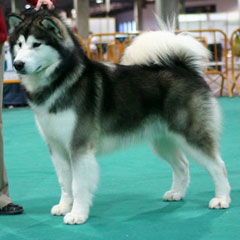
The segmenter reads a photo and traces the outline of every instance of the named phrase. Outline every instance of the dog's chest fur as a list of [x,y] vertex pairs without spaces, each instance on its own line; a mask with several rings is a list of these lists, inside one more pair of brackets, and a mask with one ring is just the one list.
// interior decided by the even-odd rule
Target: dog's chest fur
[[59,144],[66,147],[67,148],[69,148],[71,143],[72,137],[74,130],[76,121],[76,117],[74,111],[70,110],[63,111],[55,114],[56,113],[50,113],[46,111],[42,110],[33,111],[35,112],[36,121],[39,129],[41,133],[50,146],[52,144]]

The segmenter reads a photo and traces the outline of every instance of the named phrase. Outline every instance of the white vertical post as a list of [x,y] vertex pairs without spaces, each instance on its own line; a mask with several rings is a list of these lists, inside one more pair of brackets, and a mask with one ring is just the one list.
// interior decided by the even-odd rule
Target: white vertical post
[[143,30],[142,11],[142,2],[143,4],[142,0],[134,0],[134,18],[136,25],[136,30],[139,31]]
[[111,4],[110,0],[105,0],[106,15],[107,28],[107,32],[111,31],[110,30],[109,15],[111,8]]
[[175,22],[177,29],[179,24],[178,22],[179,6],[179,1],[177,0],[155,0],[155,7],[156,15],[162,20],[166,23],[166,22],[170,20],[170,22],[173,18],[174,17],[176,22]]
[[239,25],[240,23],[240,0],[238,0],[238,13]]
[[11,0],[11,11],[17,13],[22,12],[20,11],[24,10],[25,1],[15,0]]
[[11,0],[11,12],[16,12],[16,0]]
[[74,7],[76,11],[76,25],[78,33],[83,39],[87,39],[89,34],[89,1],[87,0],[74,0]]

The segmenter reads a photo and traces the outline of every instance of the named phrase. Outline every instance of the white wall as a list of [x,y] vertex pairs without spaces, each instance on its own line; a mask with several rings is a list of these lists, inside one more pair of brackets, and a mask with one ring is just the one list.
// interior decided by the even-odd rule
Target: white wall
[[190,7],[191,6],[197,6],[208,5],[212,5],[210,4],[216,5],[216,11],[219,12],[225,12],[237,10],[237,4],[238,0],[204,0],[200,1],[186,1],[185,5]]
[[[238,0],[203,0],[201,1],[186,1],[186,6],[199,6],[203,5],[216,4],[216,8],[218,13],[223,12],[228,13],[226,12],[237,11],[238,9],[237,4]],[[155,5],[153,4],[149,4],[144,8],[143,9],[143,29],[146,30],[155,30],[157,25],[156,24],[154,13],[155,11]],[[124,12],[116,15],[116,18],[117,24],[128,21],[133,21],[134,17],[133,15],[133,11],[126,11]],[[225,24],[226,26],[226,23],[225,23],[218,20],[213,23],[212,22],[212,27],[221,27]],[[197,28],[202,23],[198,23],[194,23],[193,22],[191,27]],[[236,28],[237,23],[235,23],[233,27],[229,26],[229,30],[227,25],[226,27],[228,29],[225,31],[231,31],[232,28]],[[208,23],[209,27],[207,28],[210,28],[211,23]]]
[[116,22],[115,18],[110,17],[108,18],[90,18],[89,21],[89,29],[91,33],[111,33],[116,32]]

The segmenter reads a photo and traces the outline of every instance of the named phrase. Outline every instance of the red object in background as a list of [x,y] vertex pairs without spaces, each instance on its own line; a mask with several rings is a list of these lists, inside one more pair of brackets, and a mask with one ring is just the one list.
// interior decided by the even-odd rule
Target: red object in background
[[[2,44],[7,38],[7,31],[4,19],[0,8],[0,44]],[[33,5],[36,5],[38,1],[39,0],[27,0],[27,2]],[[55,0],[52,0],[53,4],[55,3]]]
[[[36,5],[38,1],[39,0],[28,0],[26,1],[33,5]],[[50,0],[54,3],[52,4],[55,4],[55,0]]]
[[1,10],[0,11],[0,44],[2,44],[7,38],[7,30],[5,24],[4,18],[3,18]]

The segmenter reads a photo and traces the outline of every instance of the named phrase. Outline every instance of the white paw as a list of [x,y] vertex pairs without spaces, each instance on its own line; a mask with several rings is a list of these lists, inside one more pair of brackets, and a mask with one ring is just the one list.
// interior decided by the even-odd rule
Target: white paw
[[183,199],[184,198],[184,194],[180,192],[177,192],[173,190],[169,190],[171,191],[168,191],[164,194],[163,199],[165,201],[179,201]]
[[72,206],[70,205],[60,204],[56,204],[58,205],[53,206],[51,210],[51,214],[56,216],[60,216],[65,215],[69,212],[71,211]]
[[225,198],[216,197],[216,198],[211,199],[211,201],[209,203],[209,208],[214,209],[224,209],[229,208],[230,202],[230,200]]
[[88,216],[86,215],[84,215],[80,213],[73,213],[71,212],[67,214],[66,215],[64,218],[64,223],[67,224],[72,224],[70,225],[77,224],[82,224],[87,220]]

